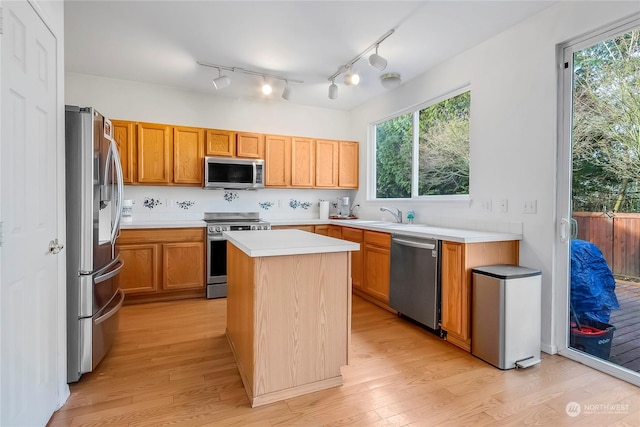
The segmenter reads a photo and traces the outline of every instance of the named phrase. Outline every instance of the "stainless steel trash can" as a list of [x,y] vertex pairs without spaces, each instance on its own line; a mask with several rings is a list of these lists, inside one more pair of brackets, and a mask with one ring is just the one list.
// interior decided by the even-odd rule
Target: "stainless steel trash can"
[[541,320],[541,272],[524,267],[508,265],[494,265],[472,269],[472,323],[471,350],[472,354],[501,369],[523,368],[540,363]]

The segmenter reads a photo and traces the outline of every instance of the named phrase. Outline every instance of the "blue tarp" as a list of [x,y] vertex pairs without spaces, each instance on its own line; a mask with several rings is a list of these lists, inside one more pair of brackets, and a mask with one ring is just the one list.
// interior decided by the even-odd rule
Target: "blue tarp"
[[610,310],[620,308],[615,293],[615,279],[600,249],[593,243],[577,239],[571,241],[571,302],[575,315],[580,319],[590,319],[605,323],[609,323]]

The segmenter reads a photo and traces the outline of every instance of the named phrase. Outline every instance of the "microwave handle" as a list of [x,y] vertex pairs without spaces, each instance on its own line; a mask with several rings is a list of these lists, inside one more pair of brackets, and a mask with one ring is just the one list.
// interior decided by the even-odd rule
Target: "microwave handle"
[[257,166],[255,161],[252,162],[253,174],[253,187],[255,187],[257,183],[256,181],[257,173]]

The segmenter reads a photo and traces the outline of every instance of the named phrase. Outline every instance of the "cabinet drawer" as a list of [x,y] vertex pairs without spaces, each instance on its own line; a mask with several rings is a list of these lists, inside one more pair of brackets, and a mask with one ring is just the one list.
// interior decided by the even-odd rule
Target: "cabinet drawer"
[[205,228],[195,227],[194,228],[144,229],[122,229],[117,241],[118,244],[158,243],[175,242],[189,242],[200,241],[204,242],[205,238]]
[[371,244],[380,246],[390,248],[391,240],[391,236],[389,233],[385,233],[372,231],[364,231],[364,241]]
[[359,229],[351,228],[347,227],[343,227],[342,230],[342,238],[349,241],[356,242],[362,242],[363,240],[363,230]]

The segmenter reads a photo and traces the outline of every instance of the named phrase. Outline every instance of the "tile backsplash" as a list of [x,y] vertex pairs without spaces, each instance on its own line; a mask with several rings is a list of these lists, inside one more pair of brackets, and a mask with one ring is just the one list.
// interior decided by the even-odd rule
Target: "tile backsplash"
[[346,195],[352,198],[356,195],[354,190],[279,189],[263,189],[250,191],[244,190],[208,190],[197,188],[158,186],[132,186],[126,185],[124,197],[133,201],[132,219],[136,221],[153,220],[193,220],[202,219],[203,213],[216,211],[221,212],[259,212],[262,219],[317,219],[319,215],[319,200],[335,200]]

